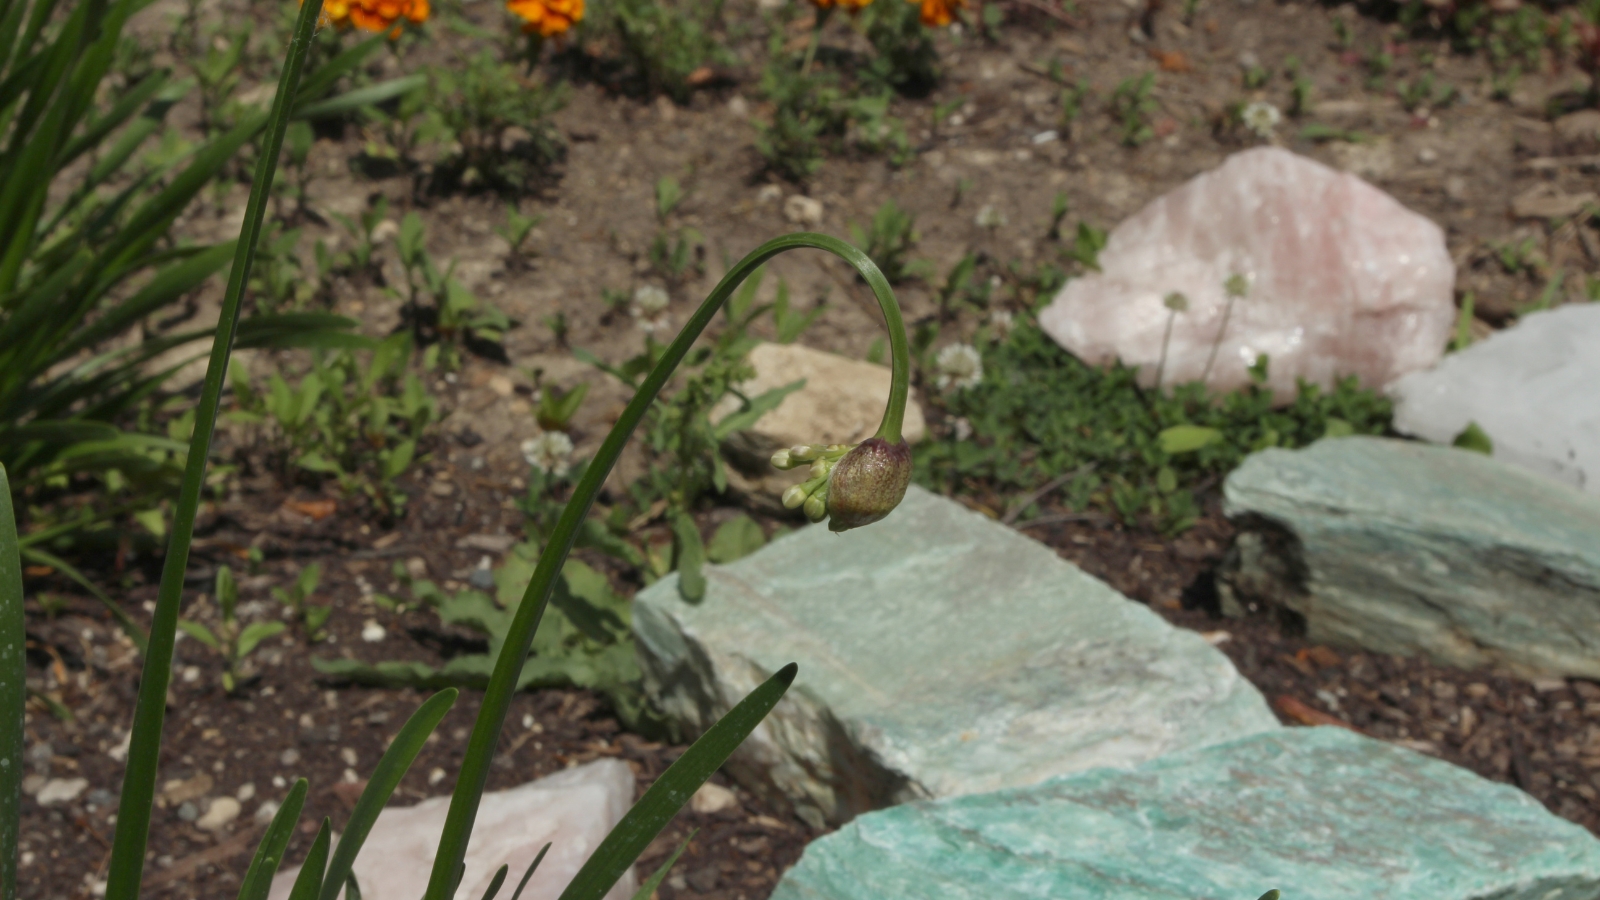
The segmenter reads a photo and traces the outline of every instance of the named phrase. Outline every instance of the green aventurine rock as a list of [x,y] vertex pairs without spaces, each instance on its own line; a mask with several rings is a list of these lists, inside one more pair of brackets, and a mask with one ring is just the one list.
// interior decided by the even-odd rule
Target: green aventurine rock
[[1106,765],[1128,767],[1172,751],[1227,741],[1279,725],[1258,692],[1199,634],[1177,629],[1023,535],[914,486],[898,509],[884,521],[840,535],[812,525],[726,567],[706,567],[707,592],[697,606],[681,600],[675,578],[665,579],[638,594],[632,621],[647,693],[687,737],[699,733],[776,669],[793,660],[801,667],[795,686],[729,764],[740,781],[816,824],[845,822],[859,813],[912,799],[951,796],[1039,782],[1055,775]]
[[1426,653],[1442,663],[1463,667],[1501,665],[1526,674],[1600,676],[1600,498],[1469,451],[1394,440],[1348,437],[1324,440],[1299,451],[1269,450],[1251,456],[1225,480],[1226,513],[1241,526],[1241,535],[1221,578],[1240,600],[1278,603],[1304,615],[1310,639],[1398,654]]
[[1272,887],[1290,900],[1588,900],[1600,895],[1600,844],[1585,829],[1552,815],[1528,795],[1446,763],[1336,728],[1292,728],[1166,757],[1129,771],[1103,769],[1055,779],[1040,785],[948,800],[915,803],[859,817],[841,830],[812,843],[776,888],[771,900],[1038,900],[1042,898],[1109,900],[1253,900]]

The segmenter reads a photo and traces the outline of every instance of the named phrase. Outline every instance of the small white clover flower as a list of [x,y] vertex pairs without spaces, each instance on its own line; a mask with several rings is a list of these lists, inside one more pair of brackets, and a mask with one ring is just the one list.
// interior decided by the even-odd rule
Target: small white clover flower
[[1281,120],[1282,116],[1277,107],[1267,101],[1255,101],[1245,106],[1241,113],[1241,119],[1244,125],[1259,137],[1265,139],[1270,138],[1276,126]]
[[1014,316],[1010,311],[1002,310],[995,310],[990,313],[989,320],[990,329],[996,340],[1004,340],[1010,335],[1014,328]]
[[1007,224],[1008,220],[1005,213],[992,204],[985,204],[979,210],[974,220],[976,225],[983,228],[994,229]]
[[664,289],[655,285],[646,284],[638,287],[634,292],[630,313],[637,321],[640,328],[648,332],[667,327],[669,321],[666,311],[671,299]]
[[982,360],[978,351],[971,344],[958,343],[949,345],[940,350],[936,357],[935,366],[937,371],[936,384],[941,390],[952,388],[959,390],[974,387],[980,383],[983,377]]
[[572,441],[566,433],[559,431],[548,431],[521,443],[522,454],[529,465],[543,473],[559,477],[565,475],[569,468],[571,455],[574,449]]

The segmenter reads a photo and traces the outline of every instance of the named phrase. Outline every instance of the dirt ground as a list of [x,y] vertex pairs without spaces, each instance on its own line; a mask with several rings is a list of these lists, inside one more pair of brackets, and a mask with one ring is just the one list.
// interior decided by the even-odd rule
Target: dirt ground
[[[1505,100],[1491,99],[1491,70],[1481,54],[1454,55],[1441,40],[1398,40],[1394,25],[1350,5],[1202,0],[1188,17],[1179,3],[1083,0],[1066,16],[1048,0],[1017,0],[993,41],[969,31],[939,41],[946,78],[929,97],[895,101],[919,153],[902,169],[873,156],[831,156],[807,185],[784,182],[764,172],[749,119],[766,114],[755,90],[764,33],[749,3],[729,3],[729,17],[753,23],[731,66],[685,104],[626,95],[580,78],[557,122],[569,149],[551,180],[512,202],[545,220],[531,235],[532,265],[517,264],[495,230],[507,199],[487,193],[421,191],[412,177],[370,178],[349,164],[365,140],[356,128],[319,136],[311,155],[313,202],[305,239],[344,240],[331,215],[358,215],[378,195],[423,217],[434,257],[457,262],[456,277],[517,322],[504,341],[510,366],[479,358],[434,385],[447,414],[425,459],[402,480],[411,509],[391,530],[342,510],[316,521],[289,504],[321,498],[265,476],[248,476],[205,515],[191,568],[195,593],[242,547],[258,547],[265,560],[242,584],[242,601],[272,603],[268,592],[314,561],[326,569],[318,599],[335,604],[330,641],[313,647],[290,635],[261,650],[260,676],[234,697],[220,690],[218,661],[190,640],[179,645],[161,781],[172,800],[156,811],[146,881],[150,897],[231,896],[260,830],[252,817],[261,800],[282,796],[282,780],[306,775],[314,787],[303,822],[331,815],[337,830],[355,797],[348,778],[367,770],[422,695],[325,683],[309,667],[311,654],[436,661],[464,646],[430,614],[386,612],[366,596],[389,585],[391,564],[408,561],[449,585],[466,581],[483,552],[455,546],[463,535],[517,534],[523,517],[512,505],[526,471],[518,444],[532,434],[532,372],[564,388],[585,380],[595,385],[573,428],[581,457],[600,440],[627,393],[570,354],[575,346],[616,362],[638,351],[644,336],[628,317],[608,314],[601,289],[629,292],[652,279],[645,251],[657,230],[653,190],[658,177],[677,176],[689,191],[668,225],[696,227],[706,238],[705,275],[670,287],[677,325],[732,260],[769,237],[797,229],[784,202],[796,194],[821,202],[822,218],[804,227],[845,236],[890,197],[916,216],[921,239],[913,254],[942,274],[970,250],[1030,266],[1058,255],[1049,232],[1054,195],[1069,198],[1068,219],[1106,227],[1256,139],[1223,124],[1227,105],[1259,98],[1289,108],[1288,59],[1314,84],[1312,113],[1277,129],[1284,146],[1365,177],[1442,225],[1458,267],[1458,292],[1475,294],[1480,333],[1507,323],[1565,270],[1556,300],[1577,296],[1600,267],[1592,225],[1514,216],[1513,199],[1561,202],[1592,188],[1600,143],[1557,124],[1587,76],[1553,61],[1522,76]],[[1585,682],[1534,682],[1310,645],[1269,614],[1233,621],[1213,616],[1210,578],[1232,535],[1213,492],[1200,524],[1175,539],[1095,520],[1039,524],[1026,532],[1180,626],[1205,632],[1293,725],[1339,722],[1520,786],[1560,815],[1600,833],[1600,686]],[[29,614],[30,659],[36,686],[72,711],[71,723],[29,708],[30,771],[42,776],[87,778],[90,789],[68,803],[24,806],[21,895],[46,900],[90,897],[105,868],[121,767],[113,755],[128,729],[138,659],[93,602],[74,598],[55,614]],[[701,830],[661,898],[763,899],[813,834],[737,789],[740,805],[712,816],[686,812],[641,860],[646,871],[694,826]],[[625,732],[602,700],[584,691],[546,690],[517,696],[489,787],[505,787],[600,755],[621,757],[646,785],[681,751]],[[881,331],[875,303],[842,265],[817,255],[788,254],[773,264],[802,305],[827,304],[802,343],[861,358]],[[478,700],[467,691],[398,791],[402,803],[447,791]],[[1461,96],[1443,108],[1406,111],[1391,89],[1369,89],[1366,53],[1386,47],[1394,62],[1387,83],[1416,78],[1423,65]],[[1155,71],[1153,141],[1126,148],[1105,100],[1121,81]],[[376,283],[341,283],[335,308],[380,335],[398,323],[398,303]],[[130,579],[122,602],[136,614],[154,597],[157,561],[135,558],[89,564],[96,574]],[[220,235],[236,224],[244,193],[238,189],[200,202],[181,225],[190,236]],[[242,796],[244,815],[219,833],[197,830],[177,797]],[[1093,84],[1083,115],[1064,126],[1050,65]],[[931,286],[913,281],[898,290],[912,322],[934,311]],[[136,32],[157,35],[183,6],[161,0],[142,13]],[[1298,135],[1307,123],[1366,134],[1365,142],[1311,141]],[[499,28],[500,6],[482,1],[464,6],[466,18]],[[416,52],[441,58],[457,45],[442,33]],[[1256,65],[1274,73],[1261,88],[1245,89],[1243,73]],[[247,5],[203,3],[204,15],[247,15]],[[544,322],[559,310],[569,322],[565,347]],[[64,580],[35,577],[28,589],[72,593]],[[1498,247],[1525,246],[1523,266],[1506,266]],[[386,629],[381,644],[359,637],[369,619]],[[934,126],[932,109],[959,100],[956,114]],[[296,860],[311,839],[300,834],[290,852]],[[930,403],[930,428],[949,428]],[[257,354],[252,370],[277,361]]]

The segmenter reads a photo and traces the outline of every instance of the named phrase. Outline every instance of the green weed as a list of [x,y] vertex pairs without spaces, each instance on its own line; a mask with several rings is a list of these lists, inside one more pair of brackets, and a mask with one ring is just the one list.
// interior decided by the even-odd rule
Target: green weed
[[332,477],[347,495],[364,495],[382,517],[391,518],[403,513],[408,498],[395,482],[417,458],[419,442],[437,416],[437,405],[416,376],[405,369],[412,345],[408,334],[400,333],[379,343],[363,366],[356,350],[344,349],[314,354],[310,368],[294,386],[275,372],[263,392],[254,390],[240,366],[233,371],[237,408],[229,415],[234,421],[256,427],[269,466],[285,479]]
[[858,75],[863,81],[902,94],[915,97],[925,96],[937,86],[942,76],[930,31],[921,24],[916,4],[902,2],[870,4],[861,15],[861,27],[875,53]]
[[313,642],[318,642],[326,638],[324,627],[333,610],[331,605],[310,603],[320,582],[322,570],[320,565],[314,563],[303,568],[292,585],[286,590],[282,588],[273,588],[272,593],[301,627],[307,640]]
[[450,372],[460,367],[462,350],[471,347],[493,354],[511,324],[509,318],[497,307],[481,300],[454,277],[454,260],[442,272],[425,248],[426,235],[420,217],[413,211],[400,220],[396,244],[406,281],[403,316],[412,326],[424,347],[423,364],[429,371],[440,368]]
[[1238,465],[1248,453],[1268,447],[1299,447],[1330,434],[1382,433],[1389,423],[1390,401],[1348,379],[1329,392],[1303,383],[1295,401],[1284,409],[1273,409],[1271,393],[1256,385],[1218,398],[1199,384],[1177,385],[1167,392],[1141,390],[1134,369],[1119,365],[1103,368],[1089,367],[1062,349],[1032,323],[1018,323],[1009,338],[983,349],[983,380],[975,386],[934,399],[946,416],[966,418],[973,432],[967,440],[930,441],[918,449],[917,482],[939,491],[1007,495],[1026,494],[1059,477],[1063,503],[1071,510],[1100,510],[1123,522],[1175,533],[1189,526],[1200,512],[1195,494]]
[[919,240],[914,217],[899,207],[892,198],[883,203],[874,214],[869,229],[864,229],[852,222],[849,227],[853,242],[864,250],[877,264],[892,285],[914,277],[921,277],[927,274],[928,266],[925,262],[908,260],[909,253]]
[[731,62],[731,58],[712,31],[721,18],[722,0],[705,3],[687,3],[670,0],[610,0],[595,11],[594,28],[609,35],[619,50],[625,77],[637,91],[648,94],[664,94],[677,103],[686,103],[694,87],[691,76],[709,65]]
[[677,179],[671,176],[665,176],[658,180],[655,187],[658,228],[649,249],[649,261],[656,273],[671,284],[680,285],[689,277],[703,272],[704,236],[693,227],[668,228],[668,219],[688,194]]
[[[458,142],[460,153],[441,161],[435,173],[450,182],[468,186],[481,185],[512,194],[522,191],[547,179],[550,165],[562,157],[565,143],[549,119],[567,103],[569,92],[564,83],[551,84],[531,76],[521,75],[515,65],[497,60],[489,51],[482,51],[466,59],[460,69],[440,68],[431,69],[427,113],[435,124],[427,136],[442,145]],[[513,126],[522,132],[514,142],[509,133]]]
[[218,626],[213,629],[193,619],[181,619],[177,625],[180,629],[220,655],[225,663],[221,683],[227,693],[233,693],[251,673],[245,666],[246,659],[262,641],[282,633],[288,626],[281,620],[260,621],[242,625],[237,616],[237,585],[229,567],[223,566],[218,570],[215,581],[215,598],[218,610]]
[[1126,146],[1137,147],[1154,138],[1154,131],[1148,119],[1159,108],[1152,95],[1155,79],[1154,73],[1148,72],[1136,79],[1132,78],[1120,82],[1114,90],[1108,105],[1111,116],[1119,122],[1122,143]]
[[[604,693],[629,728],[649,727],[650,720],[638,684],[640,677],[630,632],[631,602],[611,589],[604,575],[578,560],[567,560],[515,685],[518,690],[548,687],[583,687]],[[411,605],[434,610],[442,625],[461,626],[484,636],[484,650],[455,656],[442,666],[393,661],[370,664],[350,659],[313,659],[313,666],[322,674],[365,685],[438,689],[446,687],[485,688],[540,551],[537,542],[516,545],[494,573],[497,588],[492,593],[471,589],[448,593],[426,579],[412,579],[397,562],[394,573],[411,597]]]

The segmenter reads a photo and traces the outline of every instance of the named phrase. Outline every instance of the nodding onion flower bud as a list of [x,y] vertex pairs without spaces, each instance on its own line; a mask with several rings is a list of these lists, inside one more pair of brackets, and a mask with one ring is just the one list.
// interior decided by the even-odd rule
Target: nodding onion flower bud
[[810,521],[817,522],[830,517],[830,530],[839,532],[880,520],[896,507],[903,497],[911,478],[912,466],[909,447],[903,442],[893,444],[875,437],[856,445],[800,446],[776,452],[771,460],[776,468],[787,469],[810,463],[807,481],[787,488],[782,497],[783,506],[790,509],[801,508]]
[[884,518],[901,502],[911,480],[913,466],[910,448],[903,440],[894,444],[874,436],[852,448],[832,469],[826,500],[830,531],[840,532],[876,522]]

